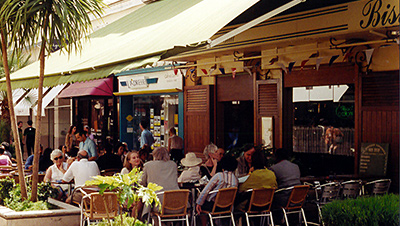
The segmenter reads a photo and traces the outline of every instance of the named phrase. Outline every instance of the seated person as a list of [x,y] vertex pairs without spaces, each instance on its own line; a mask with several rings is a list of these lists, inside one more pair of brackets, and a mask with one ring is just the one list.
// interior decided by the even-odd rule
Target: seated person
[[100,171],[108,169],[118,169],[118,171],[122,169],[122,163],[120,158],[121,157],[113,153],[112,152],[112,146],[106,143],[104,146],[105,153],[103,155],[99,156],[96,162],[100,170]]
[[[75,184],[75,188],[79,187],[84,185],[87,180],[91,180],[93,176],[100,175],[100,171],[95,161],[88,161],[89,155],[85,150],[81,150],[78,152],[77,161],[73,162],[65,173],[62,179],[62,182],[67,183],[74,179]],[[75,202],[80,203],[83,195],[79,192],[73,192],[73,198],[71,194],[66,201],[68,203]]]
[[[25,166],[25,170],[32,170],[33,164],[34,154],[32,154],[26,159]],[[39,151],[40,155],[43,153],[43,147],[41,144],[40,147]]]
[[222,188],[237,187],[238,185],[238,180],[234,173],[236,169],[237,165],[236,159],[232,156],[227,155],[223,157],[219,163],[222,169],[222,172],[216,173],[211,179],[199,195],[196,201],[196,210],[199,215],[203,209],[204,210],[211,211],[214,204],[215,198],[218,193],[209,194],[209,192],[218,190]]
[[275,175],[272,171],[265,168],[266,164],[266,160],[264,154],[260,151],[255,151],[253,155],[251,164],[254,170],[249,176],[245,182],[239,185],[238,193],[236,199],[237,205],[235,205],[238,210],[244,211],[248,208],[246,205],[251,196],[251,192],[245,192],[246,190],[260,188],[277,188],[277,183]]
[[4,142],[1,143],[1,145],[3,145],[5,149],[5,150],[4,154],[8,156],[12,162],[16,162],[16,159],[12,157],[12,155],[10,151],[10,145],[9,143],[4,141]]
[[201,177],[205,176],[209,179],[217,173],[222,171],[221,170],[219,166],[218,168],[218,163],[224,155],[225,151],[221,147],[220,149],[215,145],[211,143],[212,144],[207,145],[204,150],[203,153],[206,159],[205,163],[200,167]]
[[[178,190],[179,186],[177,182],[178,175],[177,166],[175,162],[171,161],[168,150],[164,147],[157,147],[152,153],[154,160],[146,162],[144,165],[142,179],[140,183],[144,186],[146,186],[151,182],[163,187],[161,191],[174,190]],[[146,206],[143,210],[142,216],[144,216],[150,212],[150,207]],[[161,202],[162,202],[162,195],[158,195]],[[158,211],[157,207],[152,210]]]
[[141,159],[139,157],[139,152],[135,151],[130,151],[132,152],[128,152],[128,153],[126,156],[124,164],[124,168],[122,169],[120,174],[128,174],[132,169],[137,168],[142,169],[143,167],[143,163]]
[[[54,182],[58,183],[61,182],[64,175],[66,171],[68,166],[66,162],[64,162],[64,155],[61,150],[57,149],[56,149],[51,152],[51,156],[50,157],[54,164],[50,166],[47,170],[44,178],[44,182]],[[68,188],[68,185],[58,185],[54,187],[57,187],[59,190],[59,194],[58,198],[59,200],[63,198],[67,195],[66,192]]]
[[0,166],[11,166],[12,164],[11,160],[8,155],[4,154],[5,150],[5,147],[2,145],[0,145]]
[[255,149],[253,145],[252,144],[248,144],[243,147],[243,155],[238,158],[237,157],[238,165],[237,169],[235,173],[238,178],[248,175],[251,172],[252,168],[251,164],[252,158],[252,156],[255,151]]
[[199,165],[202,163],[202,159],[196,157],[195,153],[191,152],[190,152],[185,155],[187,156],[181,160],[181,164],[186,167],[187,167],[181,174],[178,179],[178,183],[185,183],[196,182],[201,178],[200,173],[200,169]]
[[51,160],[50,156],[53,150],[51,148],[47,148],[42,152],[44,153],[40,156],[39,163],[39,171],[42,172],[46,172],[48,168],[52,165],[53,165],[53,161]]
[[[275,161],[277,163],[270,167],[270,170],[274,172],[275,174],[278,185],[278,189],[285,188],[298,185],[301,185],[300,178],[300,171],[298,165],[288,161],[289,157],[289,151],[285,149],[277,149],[274,153]],[[274,221],[277,221],[277,223],[281,223],[282,218],[282,214],[281,207],[286,205],[291,192],[290,190],[287,191],[279,192],[274,195],[273,204],[273,209],[276,209],[276,217],[274,217]]]

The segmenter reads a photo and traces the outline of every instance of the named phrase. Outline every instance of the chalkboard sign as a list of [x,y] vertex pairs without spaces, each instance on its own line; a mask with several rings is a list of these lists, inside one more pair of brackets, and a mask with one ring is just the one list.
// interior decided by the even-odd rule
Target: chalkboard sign
[[389,147],[389,143],[362,143],[361,148],[361,152],[359,168],[359,174],[366,176],[386,176],[387,164]]

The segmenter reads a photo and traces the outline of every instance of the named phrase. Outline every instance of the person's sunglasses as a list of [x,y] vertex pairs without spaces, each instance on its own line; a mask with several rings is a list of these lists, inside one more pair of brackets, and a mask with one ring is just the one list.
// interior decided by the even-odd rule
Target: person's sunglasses
[[56,161],[59,159],[62,159],[62,156],[60,156],[53,159]]

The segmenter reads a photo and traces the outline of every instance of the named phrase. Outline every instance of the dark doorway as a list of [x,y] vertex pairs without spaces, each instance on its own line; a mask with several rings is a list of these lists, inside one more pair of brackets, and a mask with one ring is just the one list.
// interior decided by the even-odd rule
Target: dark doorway
[[223,102],[224,108],[224,147],[228,150],[237,147],[242,147],[245,143],[254,143],[254,123],[253,119],[254,115],[253,108],[253,101],[231,101],[227,102]]

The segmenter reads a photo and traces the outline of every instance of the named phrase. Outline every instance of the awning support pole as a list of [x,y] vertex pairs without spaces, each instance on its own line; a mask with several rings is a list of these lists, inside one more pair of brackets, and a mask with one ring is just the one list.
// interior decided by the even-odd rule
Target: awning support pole
[[294,0],[290,2],[271,11],[235,29],[213,40],[209,40],[208,48],[211,48],[235,36],[259,24],[276,15],[298,4],[307,1],[305,0]]

